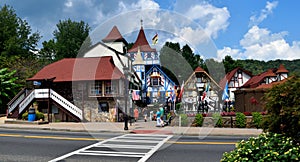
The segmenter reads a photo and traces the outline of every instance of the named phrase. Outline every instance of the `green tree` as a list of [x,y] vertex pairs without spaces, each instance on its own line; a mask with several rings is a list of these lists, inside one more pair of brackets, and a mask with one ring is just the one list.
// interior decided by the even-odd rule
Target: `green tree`
[[[91,41],[89,37],[88,38],[90,29],[89,25],[82,21],[78,22],[69,19],[62,21],[60,20],[58,24],[57,25],[56,24],[57,28],[53,33],[54,37],[55,38],[43,43],[43,47],[41,50],[41,55],[43,59],[54,60],[54,61],[59,60],[63,58],[74,58],[78,55],[80,50],[80,57],[91,45]],[[81,48],[83,44],[84,42],[84,48]]]
[[232,57],[227,55],[223,60],[224,61],[222,61],[225,68],[225,72],[227,73],[233,70],[238,67],[239,67],[243,68],[243,64],[240,62],[236,60],[232,60],[234,59]]
[[225,74],[225,70],[224,66],[222,62],[219,62],[213,59],[209,59],[205,60],[205,63],[208,69],[208,72],[213,79],[218,83],[224,76]]
[[41,38],[38,32],[32,33],[31,29],[27,22],[23,20],[16,15],[15,11],[12,7],[5,5],[1,8],[0,13],[0,55],[3,56],[7,57],[15,55],[26,57],[33,57],[35,56],[34,52],[37,51],[36,47],[39,40]]
[[196,59],[195,55],[190,47],[186,44],[186,45],[182,47],[182,55],[188,62],[194,71],[194,68],[195,70],[197,66],[198,68],[199,64],[197,58]]
[[26,83],[26,79],[30,78],[44,66],[43,62],[37,58],[25,59],[23,57],[19,56],[13,56],[9,57],[0,57],[0,63],[1,61],[0,68],[6,68],[10,71],[11,71],[15,70],[16,72],[13,77],[17,77],[16,83],[22,85],[20,86],[24,87]]
[[9,71],[8,68],[2,68],[4,69],[0,69],[0,104],[1,108],[0,111],[1,113],[5,113],[6,108],[6,104],[3,103],[7,103],[9,100],[13,98],[17,91],[18,88],[19,90],[20,85],[15,83],[18,78],[16,77],[14,77],[14,75],[16,72],[16,70],[12,71]]
[[179,43],[166,42],[164,46],[162,48],[160,52],[160,60],[162,67],[163,67],[169,71],[165,70],[163,71],[174,81],[178,83],[176,84],[181,84],[184,79],[186,81],[188,77],[192,74],[193,70],[188,61],[182,56],[180,48]]
[[266,118],[263,123],[263,127],[264,131],[268,131],[270,132],[283,134],[289,137],[300,140],[300,99],[299,101],[300,93],[300,77],[294,77],[281,84],[277,85],[272,88],[265,94],[264,99],[266,103],[265,107],[267,110],[268,114]]

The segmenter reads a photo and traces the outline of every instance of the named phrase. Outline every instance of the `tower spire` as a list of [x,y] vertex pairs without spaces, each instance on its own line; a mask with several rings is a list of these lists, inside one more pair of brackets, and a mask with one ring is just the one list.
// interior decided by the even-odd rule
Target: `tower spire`
[[142,19],[140,20],[141,24],[141,28],[143,28],[143,20]]

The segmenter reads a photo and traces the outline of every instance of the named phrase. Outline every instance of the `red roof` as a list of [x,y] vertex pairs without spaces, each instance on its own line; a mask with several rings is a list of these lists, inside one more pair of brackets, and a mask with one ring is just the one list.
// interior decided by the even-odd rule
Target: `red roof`
[[138,36],[134,44],[131,49],[128,50],[128,52],[137,52],[138,50],[138,46],[140,46],[140,51],[143,52],[156,52],[156,49],[151,48],[147,40],[144,32],[143,28],[142,26],[139,32]]
[[270,69],[260,74],[254,76],[247,81],[242,87],[247,88],[254,88],[260,86],[258,85],[262,85],[260,84],[265,81],[263,80],[267,77],[276,77],[276,74],[274,74],[274,71],[276,71],[276,69]]
[[243,72],[247,74],[251,77],[252,75],[253,74],[249,71],[243,69],[239,67],[236,68],[226,74],[224,78],[219,82],[220,87],[223,89],[224,89],[226,82],[226,81],[230,81],[234,75],[238,70],[242,70]]
[[199,66],[195,69],[195,72],[205,72],[205,70]]
[[285,68],[283,64],[280,64],[280,65],[277,71],[275,72],[278,73],[288,73],[289,71]]
[[277,82],[273,82],[269,84],[264,84],[260,85],[254,89],[267,89],[271,88],[275,85],[277,85],[285,82],[289,79],[285,79]]
[[76,81],[99,80],[114,80],[119,79],[124,76],[122,73],[114,64],[112,56],[105,56],[107,57],[81,58],[66,58],[53,63],[48,65],[41,70],[31,78],[27,79],[29,81],[42,80],[55,77],[54,82],[61,82]]
[[101,40],[104,42],[116,42],[120,41],[126,43],[124,44],[128,44],[127,42],[123,37],[116,26],[114,26],[108,35],[103,39]]

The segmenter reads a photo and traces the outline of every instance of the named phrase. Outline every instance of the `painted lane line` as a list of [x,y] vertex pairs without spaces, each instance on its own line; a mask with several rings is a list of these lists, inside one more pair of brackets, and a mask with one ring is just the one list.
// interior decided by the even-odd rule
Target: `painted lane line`
[[117,142],[132,143],[159,143],[160,141],[145,140],[129,140],[123,139],[125,140],[119,139],[115,139],[117,140],[109,140],[111,143],[111,141],[113,142]]
[[[52,160],[49,162],[54,162],[62,160],[74,155],[95,156],[100,156],[121,157],[129,157],[140,158],[139,162],[144,162],[148,159],[166,142],[173,136],[171,135],[166,136],[166,135],[162,136],[164,137],[161,141],[139,140],[122,140],[123,138],[130,137],[130,139],[134,139],[134,135],[129,135],[125,134],[125,135],[118,136],[113,138],[102,141],[80,149],[69,153],[67,154]],[[97,151],[90,149],[93,148],[120,148],[139,149],[143,149],[146,151],[144,152],[133,152],[135,151],[130,152],[108,151]],[[128,143],[127,145],[121,144],[110,144],[111,142]],[[153,146],[149,145],[140,145],[141,144],[154,144]],[[155,135],[151,135],[151,136],[145,136],[147,137],[156,137]],[[137,137],[146,137],[144,136],[146,135],[141,136],[137,135]],[[139,145],[133,145],[135,144],[133,143],[139,143]]]
[[91,150],[89,151],[85,151],[80,153],[88,153],[103,154],[112,154],[127,155],[144,155],[147,153],[133,152],[124,152],[110,151],[95,151]]
[[140,158],[144,156],[145,155],[131,155],[117,154],[102,154],[88,153],[78,153],[75,155],[84,155],[99,156],[103,156],[118,157],[125,157]]
[[144,162],[152,156],[159,148],[171,138],[174,136],[170,135],[165,138],[165,139],[161,141],[151,150],[143,157],[137,162]]
[[102,144],[104,145],[96,146],[97,147],[102,147],[117,148],[127,148],[142,149],[150,149],[154,148],[154,146],[146,145],[126,145],[112,144]]
[[[100,144],[104,143],[108,141],[106,140],[99,142],[85,147],[78,150],[76,150],[74,151],[59,157],[49,161],[50,162],[54,162],[59,161],[63,159],[65,159],[73,155],[78,154],[83,151],[89,149],[98,145],[102,145]],[[123,135],[121,136],[119,136],[111,138],[112,139],[116,139],[120,137],[125,136]],[[110,140],[109,138],[108,140]]]

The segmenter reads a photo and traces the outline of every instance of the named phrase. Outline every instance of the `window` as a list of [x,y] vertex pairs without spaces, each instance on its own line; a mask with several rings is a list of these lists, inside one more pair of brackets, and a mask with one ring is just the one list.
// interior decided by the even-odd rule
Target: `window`
[[141,79],[144,80],[145,79],[144,76],[144,72],[141,72]]
[[90,84],[90,95],[94,95],[95,97],[95,95],[100,96],[102,95],[102,82],[101,81],[97,81],[95,82]]
[[152,86],[158,86],[159,84],[159,78],[152,78]]
[[118,85],[118,81],[116,80],[115,80],[110,83],[112,83],[111,86],[111,94],[118,94],[118,88],[117,90]]
[[98,113],[105,112],[109,112],[109,107],[107,102],[99,102]]
[[112,86],[111,81],[106,81],[105,84],[105,95],[109,95],[112,94]]

